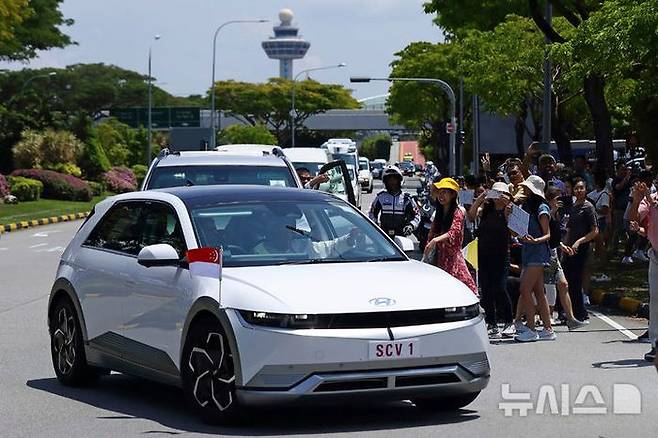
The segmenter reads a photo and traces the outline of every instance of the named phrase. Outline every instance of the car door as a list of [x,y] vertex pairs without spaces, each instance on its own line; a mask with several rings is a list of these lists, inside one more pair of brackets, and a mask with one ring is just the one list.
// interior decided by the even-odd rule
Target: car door
[[[178,358],[180,343],[180,334],[193,298],[192,282],[189,268],[182,266],[160,266],[144,267],[134,259],[129,261],[126,270],[130,277],[130,289],[125,301],[124,322],[121,327],[120,334],[132,342],[133,348],[126,354],[131,361],[156,369],[167,371]],[[146,201],[142,204],[140,221],[141,225],[140,247],[156,244],[168,244],[175,248],[181,259],[185,256],[187,249],[180,221],[175,209],[168,203],[157,201]],[[161,353],[166,353],[173,362],[168,361]]]
[[346,163],[342,160],[337,160],[328,163],[322,166],[319,172],[321,174],[328,174],[330,179],[327,183],[323,183],[318,186],[318,190],[334,194],[342,198],[351,204],[356,206],[357,202],[355,198],[354,190]]
[[77,268],[74,283],[82,308],[87,330],[87,335],[90,340],[118,332],[123,320],[123,303],[129,293],[128,285],[130,274],[126,268],[129,262],[135,260],[138,251],[140,206],[137,202],[120,202],[110,208],[92,231],[81,247],[74,262]]

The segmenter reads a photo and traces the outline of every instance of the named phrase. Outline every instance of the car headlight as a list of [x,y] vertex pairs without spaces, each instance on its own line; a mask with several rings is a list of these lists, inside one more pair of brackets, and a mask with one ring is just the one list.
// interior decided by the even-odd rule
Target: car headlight
[[458,321],[469,320],[477,317],[481,314],[481,309],[479,303],[468,306],[453,307],[449,308],[444,308],[444,312],[445,322]]
[[301,314],[283,314],[243,310],[239,310],[240,314],[245,321],[251,325],[271,327],[293,329],[306,329],[315,327],[318,319],[317,315]]

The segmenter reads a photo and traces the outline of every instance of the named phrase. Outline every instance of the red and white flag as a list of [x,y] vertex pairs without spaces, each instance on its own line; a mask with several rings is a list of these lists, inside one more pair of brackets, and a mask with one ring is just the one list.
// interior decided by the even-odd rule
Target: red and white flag
[[222,248],[203,247],[201,248],[188,250],[186,255],[189,265],[190,273],[195,276],[208,277],[218,279],[221,281],[222,273],[222,259],[223,253]]

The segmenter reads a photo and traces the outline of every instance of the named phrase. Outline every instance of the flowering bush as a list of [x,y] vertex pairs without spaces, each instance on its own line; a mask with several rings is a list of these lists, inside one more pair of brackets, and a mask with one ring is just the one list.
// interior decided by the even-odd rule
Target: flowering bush
[[76,177],[81,177],[82,175],[81,169],[76,165],[72,163],[59,163],[51,166],[47,167],[49,170],[53,170],[57,172],[65,174],[72,175]]
[[10,194],[10,191],[9,186],[5,177],[1,174],[0,175],[0,198],[4,198],[5,196]]
[[37,169],[18,169],[11,173],[14,176],[20,176],[37,180],[42,182],[44,187],[43,194],[43,198],[80,201],[90,201],[92,198],[92,192],[87,182],[74,176],[64,174],[49,170]]
[[133,191],[137,190],[137,184],[135,176],[132,170],[124,167],[114,167],[103,174],[103,181],[106,183],[109,190],[116,193],[121,193]]

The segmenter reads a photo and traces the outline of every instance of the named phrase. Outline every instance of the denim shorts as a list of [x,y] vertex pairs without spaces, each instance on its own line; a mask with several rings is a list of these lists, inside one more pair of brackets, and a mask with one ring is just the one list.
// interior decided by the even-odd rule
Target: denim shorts
[[542,267],[548,265],[550,261],[550,252],[548,243],[535,244],[522,243],[522,267],[529,267],[538,266]]

